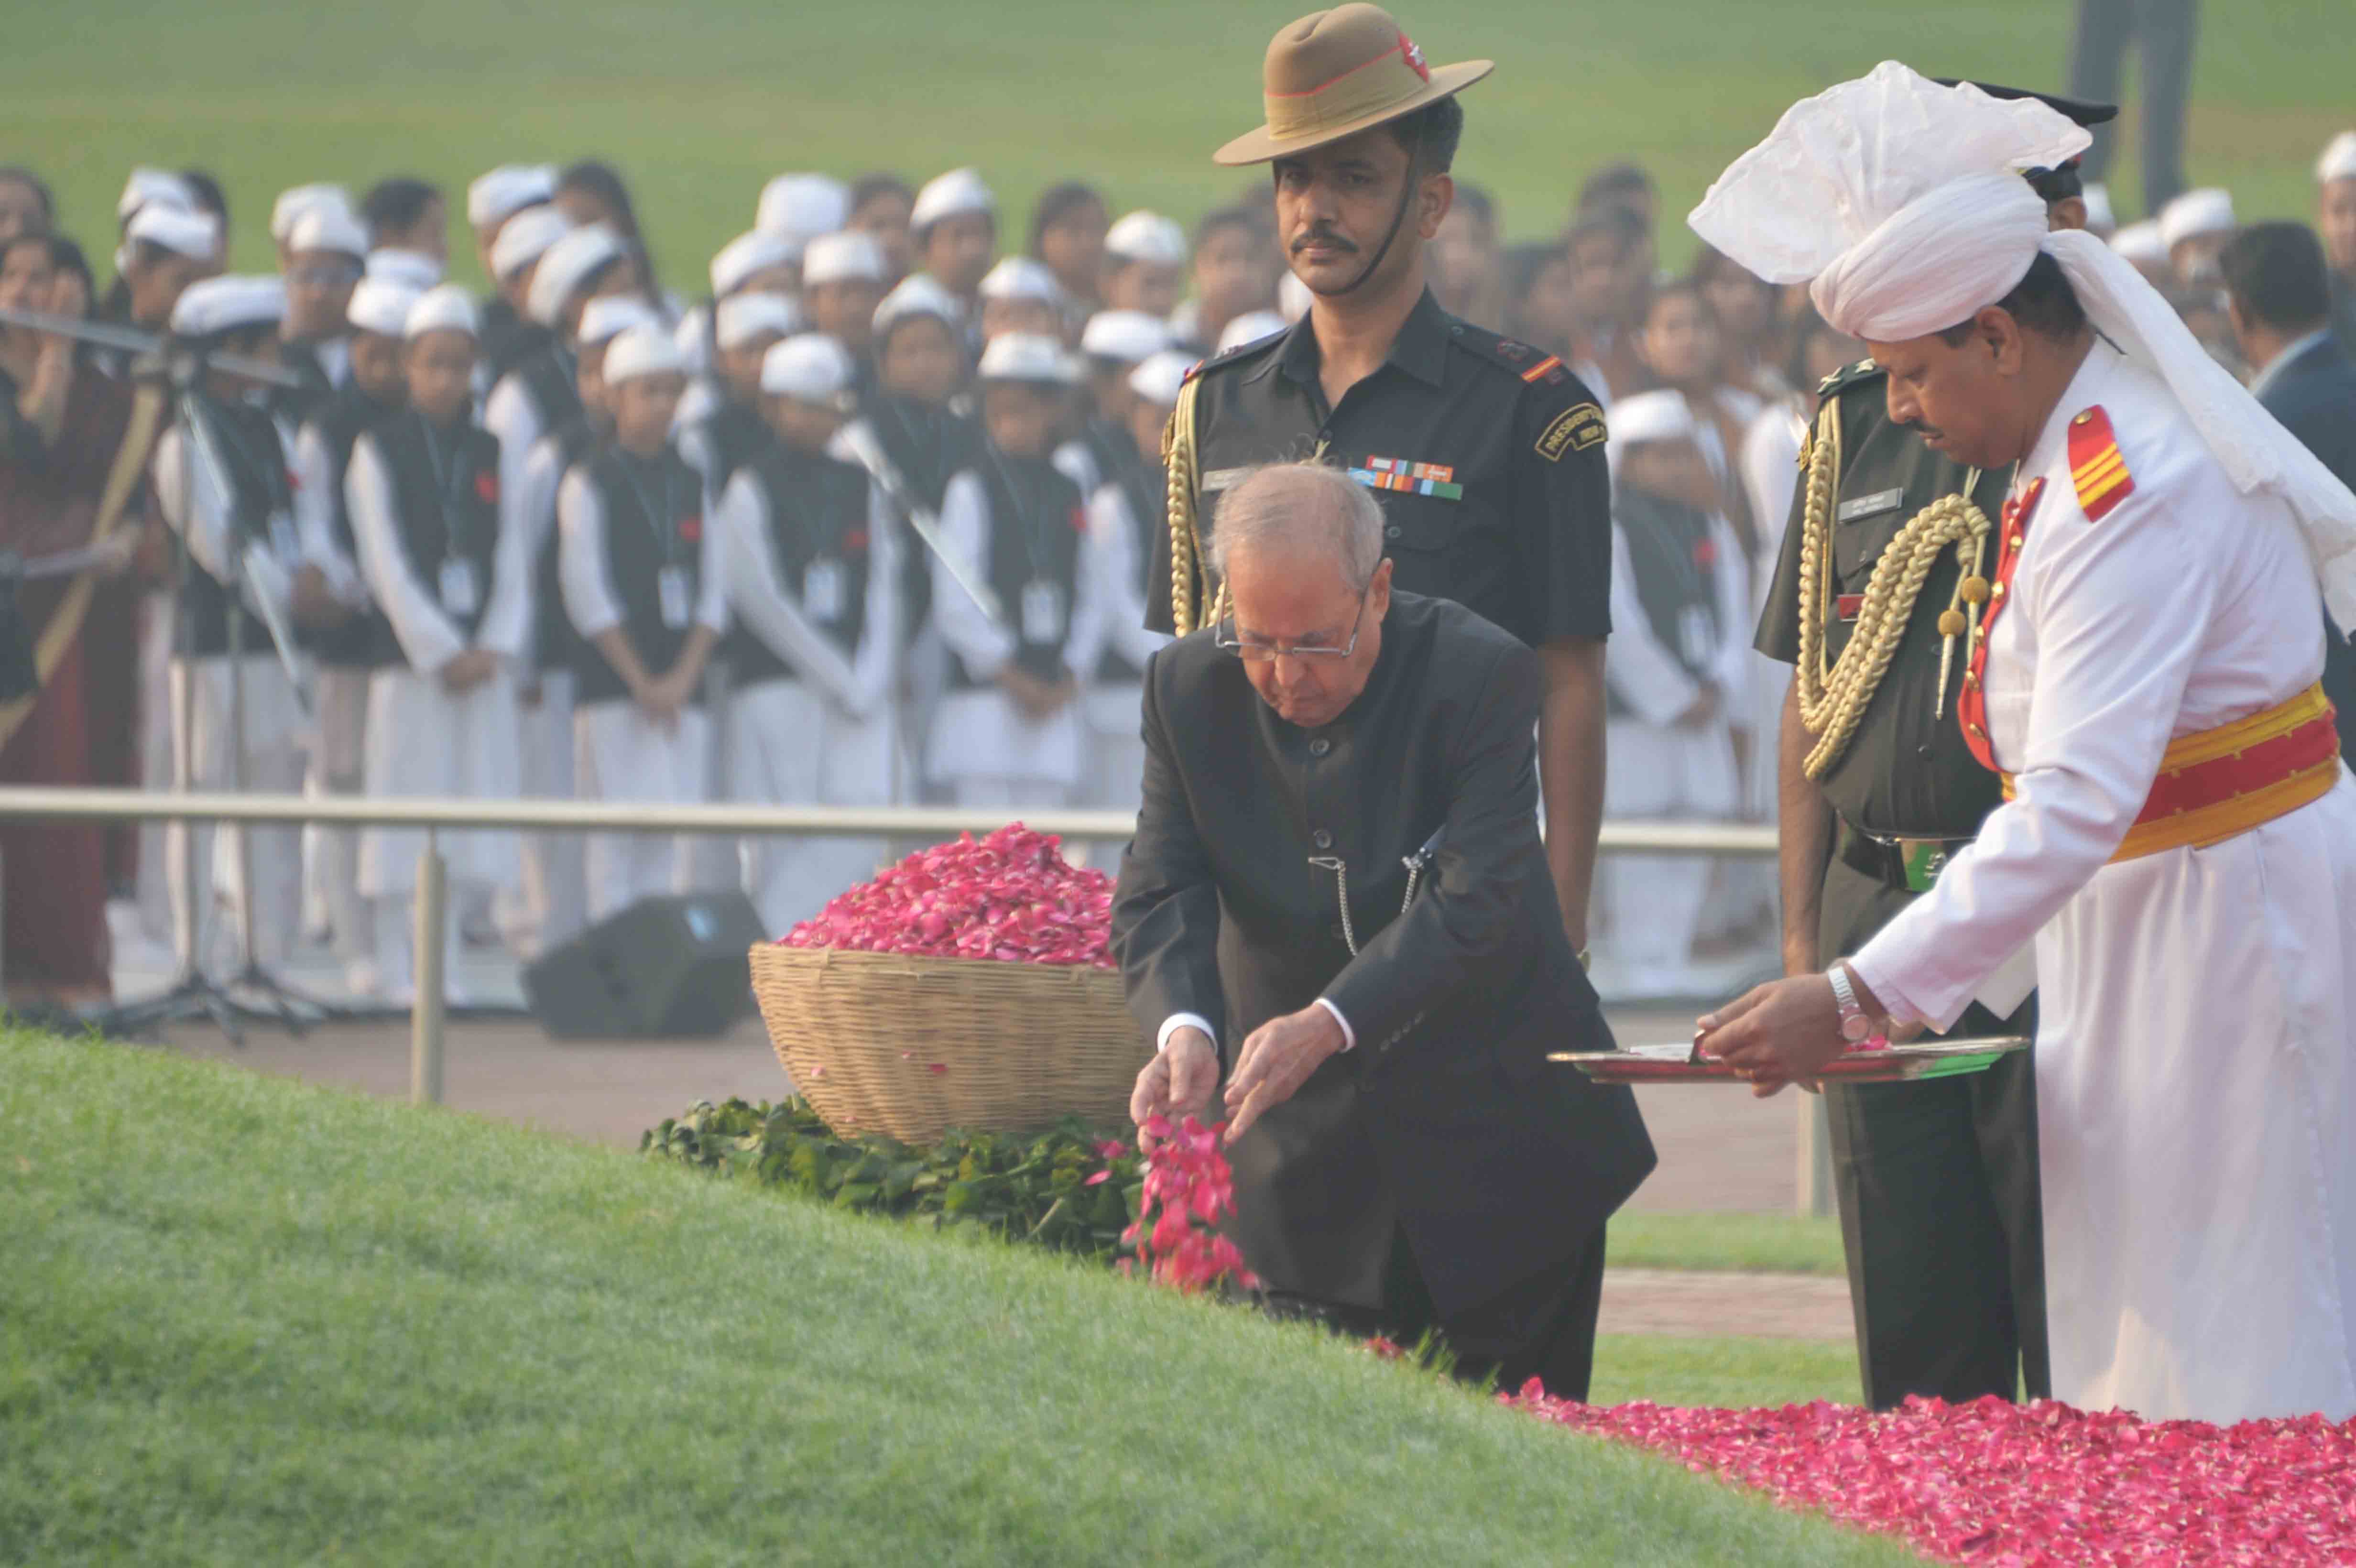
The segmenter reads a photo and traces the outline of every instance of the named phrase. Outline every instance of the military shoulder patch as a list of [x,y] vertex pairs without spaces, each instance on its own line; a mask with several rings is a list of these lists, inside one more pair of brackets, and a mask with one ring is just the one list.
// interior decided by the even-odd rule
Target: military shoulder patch
[[1536,452],[1549,461],[1558,461],[1568,451],[1582,451],[1605,442],[1609,432],[1601,411],[1595,402],[1580,402],[1556,415],[1536,441]]
[[1861,382],[1884,374],[1879,367],[1872,358],[1866,358],[1845,367],[1824,379],[1819,384],[1818,394],[1820,400],[1830,397]]
[[1451,341],[1535,387],[1567,387],[1574,381],[1570,368],[1558,357],[1523,343],[1466,323],[1453,322],[1450,325]]
[[2067,453],[2075,490],[2082,508],[2089,521],[2098,520],[2134,491],[2134,485],[2105,411],[2099,404],[2073,415],[2067,427]]

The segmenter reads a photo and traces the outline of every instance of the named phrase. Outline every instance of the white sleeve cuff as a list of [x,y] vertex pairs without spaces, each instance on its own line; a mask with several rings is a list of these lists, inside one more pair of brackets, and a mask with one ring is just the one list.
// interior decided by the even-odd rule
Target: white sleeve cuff
[[1181,1029],[1192,1028],[1199,1030],[1216,1046],[1216,1031],[1206,1019],[1192,1013],[1175,1013],[1165,1019],[1157,1033],[1156,1045],[1157,1052],[1166,1050],[1172,1036]]
[[1336,1004],[1327,997],[1320,996],[1314,1004],[1324,1008],[1339,1026],[1344,1033],[1344,1043],[1340,1051],[1346,1053],[1355,1048],[1356,1040],[1353,1027]]

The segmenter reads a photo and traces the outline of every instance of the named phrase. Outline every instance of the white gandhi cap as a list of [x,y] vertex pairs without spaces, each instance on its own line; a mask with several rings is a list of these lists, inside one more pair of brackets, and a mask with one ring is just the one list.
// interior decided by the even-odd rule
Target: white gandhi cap
[[443,284],[418,295],[404,323],[404,337],[413,339],[436,331],[459,331],[474,336],[479,334],[479,319],[471,293],[457,284]]
[[805,286],[853,281],[884,282],[887,261],[881,244],[871,235],[861,231],[845,230],[819,236],[810,241],[802,258],[802,280]]
[[503,282],[537,260],[572,229],[571,223],[556,208],[544,206],[518,213],[502,227],[491,252],[492,272]]
[[604,267],[623,256],[626,249],[619,236],[609,227],[601,223],[570,230],[545,251],[534,274],[528,298],[529,314],[542,325],[556,325],[566,304]]
[[2161,241],[2171,251],[2182,240],[2208,234],[2231,232],[2237,227],[2231,193],[2221,187],[2202,187],[2186,192],[2168,203],[2158,217]]
[[840,180],[817,173],[788,173],[773,177],[764,187],[756,204],[755,229],[802,241],[840,229],[848,220],[850,207],[849,190]]
[[762,362],[760,384],[762,392],[842,410],[856,370],[847,352],[831,336],[818,333],[804,333],[776,344],[766,352]]
[[277,235],[290,252],[333,251],[361,259],[369,254],[368,235],[360,221],[345,208],[332,204],[321,204],[301,213],[284,234]]
[[269,230],[274,241],[287,243],[302,218],[316,211],[333,210],[348,216],[354,216],[349,196],[342,186],[330,183],[316,183],[294,187],[281,192],[273,201]]
[[802,249],[798,241],[781,234],[756,229],[737,237],[716,252],[709,265],[709,277],[713,295],[723,298],[736,292],[755,273],[776,266],[790,264],[798,259]]
[[420,251],[387,246],[369,252],[366,261],[366,275],[392,279],[422,291],[436,286],[443,279],[443,268],[434,258]]
[[785,295],[764,292],[750,292],[723,298],[715,307],[712,336],[715,345],[721,349],[737,349],[766,333],[785,336],[796,332],[801,324],[796,304]]
[[900,320],[917,315],[935,317],[953,327],[961,323],[964,314],[961,304],[936,281],[924,274],[915,274],[891,290],[879,304],[872,322],[873,332],[882,336]]
[[211,261],[219,256],[220,234],[219,220],[212,215],[158,203],[142,207],[129,223],[125,238],[132,240],[145,240],[194,260]]
[[1026,257],[1007,257],[997,262],[980,281],[978,291],[981,298],[991,300],[1029,300],[1060,305],[1066,293],[1051,271],[1044,264]]
[[495,167],[475,179],[468,187],[466,207],[468,222],[477,229],[484,229],[527,207],[552,200],[557,184],[557,170],[552,165],[510,165]]
[[912,229],[920,230],[946,218],[965,213],[995,214],[996,198],[975,168],[962,166],[935,177],[920,189],[911,209],[910,223]]
[[578,340],[584,347],[605,343],[636,326],[659,326],[659,319],[648,303],[635,295],[605,295],[590,301],[583,312]]
[[982,381],[1042,383],[1066,387],[1076,385],[1081,379],[1077,364],[1056,339],[1037,334],[1006,333],[991,340],[982,353],[976,375]]
[[1215,349],[1220,352],[1245,346],[1286,331],[1291,324],[1280,313],[1272,311],[1253,311],[1245,313],[1232,319],[1222,331]]
[[405,336],[410,309],[421,296],[419,292],[390,280],[364,278],[354,287],[346,310],[346,320],[357,330],[396,339]]
[[603,379],[611,386],[634,378],[668,373],[683,375],[687,368],[685,357],[659,325],[644,325],[628,328],[614,339],[607,349],[602,368]]
[[2319,183],[2328,183],[2337,179],[2356,178],[2356,130],[2348,130],[2333,137],[2324,149],[2318,161],[2316,175]]
[[1165,323],[1143,312],[1117,309],[1100,311],[1089,317],[1081,336],[1080,350],[1090,357],[1133,366],[1167,347],[1171,337]]
[[166,171],[147,167],[139,167],[133,170],[118,200],[117,214],[119,222],[153,203],[191,211],[198,206],[194,187],[182,176]]
[[186,337],[203,337],[243,327],[276,324],[284,317],[285,298],[282,281],[274,275],[231,275],[198,281],[183,292],[175,305],[170,321],[172,332]]
[[1154,354],[1139,365],[1130,375],[1128,384],[1131,391],[1150,403],[1164,408],[1174,406],[1187,375],[1197,362],[1193,357],[1176,350],[1163,350]]
[[1106,253],[1122,261],[1173,266],[1183,264],[1189,252],[1183,229],[1174,219],[1147,210],[1130,212],[1109,226],[1105,238]]

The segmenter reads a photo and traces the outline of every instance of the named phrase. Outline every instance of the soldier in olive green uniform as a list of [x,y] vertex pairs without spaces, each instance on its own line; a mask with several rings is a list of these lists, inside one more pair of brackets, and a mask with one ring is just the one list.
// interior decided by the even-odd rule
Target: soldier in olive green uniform
[[[1857,950],[1934,880],[1947,855],[1972,838],[2001,798],[1999,779],[1970,756],[1953,709],[1964,667],[1961,612],[1985,596],[1994,547],[1976,564],[1968,548],[1944,549],[1896,627],[1889,667],[1878,681],[1863,679],[1848,644],[1877,569],[1901,530],[1943,497],[1964,497],[1992,520],[2002,507],[2010,474],[1968,470],[1926,447],[1917,431],[1889,421],[1884,376],[1869,359],[1827,379],[1802,458],[1803,480],[1755,645],[1765,656],[1799,667],[1783,715],[1779,777],[1786,973],[1812,973]],[[2024,1051],[1972,1076],[1826,1088],[1836,1178],[1866,1400],[1885,1409],[1915,1393],[1954,1400],[2049,1392],[2033,1066]],[[2034,1033],[2026,972],[1994,985],[1956,1025],[1961,1035]],[[2075,165],[2029,172],[2056,227],[2083,227],[2083,208]],[[2046,100],[2083,124],[2110,119],[2115,109]]]

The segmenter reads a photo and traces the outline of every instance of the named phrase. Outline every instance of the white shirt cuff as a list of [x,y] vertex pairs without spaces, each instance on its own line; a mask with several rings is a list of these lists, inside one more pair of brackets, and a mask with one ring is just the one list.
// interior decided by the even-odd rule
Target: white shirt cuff
[[1354,1029],[1338,1006],[1329,998],[1322,996],[1316,998],[1315,1005],[1323,1008],[1340,1027],[1345,1039],[1340,1051],[1346,1052],[1355,1048],[1356,1040]]
[[1157,1033],[1156,1047],[1157,1052],[1166,1050],[1173,1035],[1181,1029],[1192,1028],[1199,1030],[1216,1046],[1216,1032],[1208,1020],[1198,1015],[1182,1012],[1171,1015],[1162,1025]]

